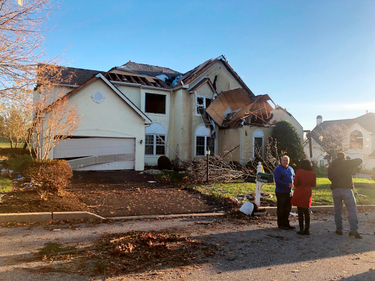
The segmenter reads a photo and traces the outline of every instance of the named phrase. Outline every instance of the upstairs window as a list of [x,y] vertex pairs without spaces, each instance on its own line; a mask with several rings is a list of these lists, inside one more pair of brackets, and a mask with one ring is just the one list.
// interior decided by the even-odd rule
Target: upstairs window
[[357,130],[356,130],[352,132],[350,136],[350,149],[358,150],[363,149],[363,136],[361,132]]
[[203,114],[204,110],[209,107],[209,105],[212,103],[212,99],[204,97],[197,96],[196,98],[196,102],[197,114]]
[[145,112],[147,113],[166,114],[166,96],[164,95],[156,94],[146,93],[145,100]]

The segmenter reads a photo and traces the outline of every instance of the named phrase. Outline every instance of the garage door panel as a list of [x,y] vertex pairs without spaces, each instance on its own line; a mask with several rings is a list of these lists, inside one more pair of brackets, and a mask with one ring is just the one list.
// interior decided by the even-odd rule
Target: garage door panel
[[53,154],[53,158],[78,158],[83,157],[85,158],[68,161],[71,163],[73,170],[103,170],[126,169],[133,169],[135,161],[135,139],[107,138],[83,138],[79,139],[69,139],[61,141],[54,149]]

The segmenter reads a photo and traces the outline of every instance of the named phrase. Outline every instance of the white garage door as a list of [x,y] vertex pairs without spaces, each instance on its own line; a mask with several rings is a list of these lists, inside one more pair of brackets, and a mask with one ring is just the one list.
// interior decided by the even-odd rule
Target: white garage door
[[74,170],[111,170],[134,169],[135,157],[135,138],[80,138],[78,139],[67,139],[60,142],[53,150],[53,158],[60,159],[75,158],[68,161]]

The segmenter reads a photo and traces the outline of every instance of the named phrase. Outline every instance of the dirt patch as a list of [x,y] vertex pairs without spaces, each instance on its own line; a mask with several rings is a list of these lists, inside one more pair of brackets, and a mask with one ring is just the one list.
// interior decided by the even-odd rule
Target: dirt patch
[[2,199],[0,205],[0,213],[46,212],[71,211],[88,211],[106,217],[114,217],[144,215],[161,215],[191,213],[218,212],[224,209],[224,205],[213,201],[208,198],[180,187],[156,181],[154,176],[138,171],[124,171],[102,172],[74,172],[70,187],[64,191],[63,196],[52,195],[45,201],[40,199],[40,197],[34,189],[20,188],[15,188],[14,191],[7,193]]

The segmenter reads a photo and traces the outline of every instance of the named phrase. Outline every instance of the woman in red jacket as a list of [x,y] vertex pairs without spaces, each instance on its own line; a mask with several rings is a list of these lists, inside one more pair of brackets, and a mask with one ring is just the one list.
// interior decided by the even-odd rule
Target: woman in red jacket
[[[300,169],[296,173],[294,180],[294,186],[295,188],[291,203],[292,205],[297,206],[299,222],[300,231],[296,233],[302,235],[309,235],[310,219],[309,211],[309,207],[311,207],[312,199],[312,187],[316,187],[316,173],[312,169],[312,165],[311,161],[307,160],[302,160],[300,164]],[[304,217],[305,219],[305,227],[304,224]]]

